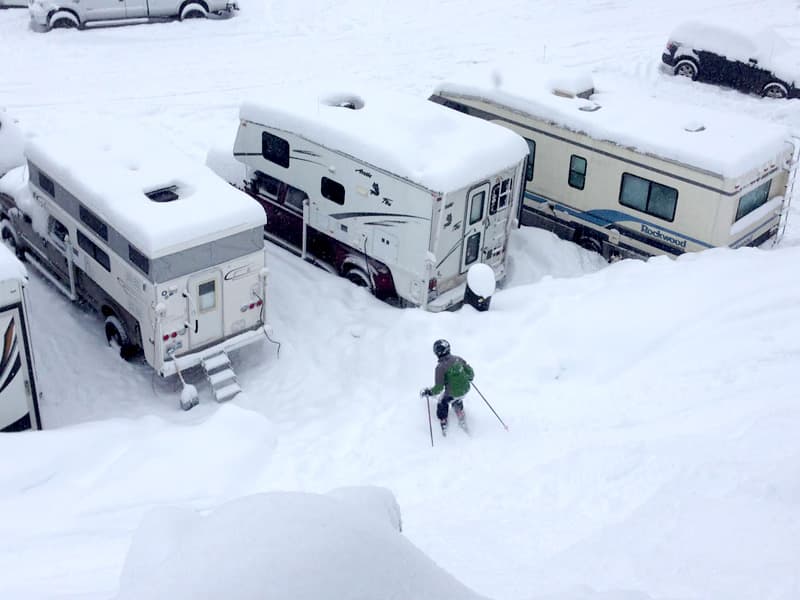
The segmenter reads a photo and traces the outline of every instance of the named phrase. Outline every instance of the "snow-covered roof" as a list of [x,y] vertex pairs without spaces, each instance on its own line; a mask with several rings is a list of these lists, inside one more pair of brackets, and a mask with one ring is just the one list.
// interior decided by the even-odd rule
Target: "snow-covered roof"
[[0,110],[0,176],[13,168],[24,164],[24,140],[21,132],[19,128],[7,112]]
[[433,190],[443,192],[458,189],[491,175],[520,161],[527,152],[526,144],[516,135],[504,129],[455,112],[413,96],[396,95],[381,91],[371,91],[365,94],[304,92],[271,97],[267,100],[243,103],[240,113],[242,119],[294,133],[328,147],[345,153]]
[[703,50],[713,52],[729,59],[746,63],[751,59],[756,59],[759,67],[769,70],[788,83],[793,83],[800,78],[800,51],[785,40],[775,31],[769,28],[752,31],[741,30],[734,27],[695,21],[688,21],[677,26],[670,35],[669,40],[683,45],[695,50]]
[[[195,163],[159,139],[146,138],[129,131],[115,131],[102,137],[48,134],[31,138],[26,145],[26,154],[33,163],[129,240],[137,248],[151,258],[163,256],[187,247],[264,225],[266,217],[261,206],[251,198],[226,183],[201,163]],[[179,198],[169,201],[155,201],[145,194],[170,187]]]
[[627,89],[623,91],[595,91],[589,98],[577,97],[567,93],[554,94],[554,89],[585,88],[588,78],[581,76],[581,85],[570,86],[566,75],[528,68],[524,71],[476,72],[461,80],[439,84],[434,92],[481,99],[589,136],[595,139],[607,141],[665,159],[675,161],[725,177],[735,178],[774,160],[788,148],[789,131],[784,127],[743,115],[666,102]]

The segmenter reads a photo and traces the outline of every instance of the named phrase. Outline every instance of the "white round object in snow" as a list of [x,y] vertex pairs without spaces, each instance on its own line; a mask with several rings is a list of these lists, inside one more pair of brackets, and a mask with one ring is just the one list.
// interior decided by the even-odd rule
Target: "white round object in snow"
[[485,298],[491,297],[496,288],[495,274],[491,267],[482,263],[478,263],[469,268],[467,275],[467,283],[470,289],[478,296]]

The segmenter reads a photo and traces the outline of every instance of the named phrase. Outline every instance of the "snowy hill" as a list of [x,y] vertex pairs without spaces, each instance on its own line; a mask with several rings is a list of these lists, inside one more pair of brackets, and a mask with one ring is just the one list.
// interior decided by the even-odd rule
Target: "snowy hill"
[[[435,314],[394,308],[271,245],[267,254],[271,271],[268,313],[281,348],[268,342],[232,356],[245,394],[230,405],[216,406],[197,373],[201,404],[188,414],[179,410],[176,383],[159,381],[143,363],[124,364],[105,342],[99,318],[73,305],[33,272],[29,286],[32,334],[44,397],[41,407],[46,432],[0,436],[0,573],[0,598],[110,598],[119,592],[125,557],[142,519],[165,506],[208,513],[243,496],[275,492],[323,493],[343,485],[377,485],[393,490],[403,512],[403,537],[476,594],[501,600],[602,600],[795,599],[800,597],[800,498],[797,375],[800,358],[800,206],[796,201],[785,239],[776,249],[715,250],[681,258],[605,264],[598,257],[541,231],[521,229],[512,236],[510,280],[493,298],[491,310]],[[435,3],[349,0],[289,3],[249,0],[234,19],[41,34],[28,31],[25,11],[0,11],[0,30],[6,67],[0,76],[0,104],[30,129],[90,127],[96,114],[155,129],[201,163],[209,146],[229,136],[241,100],[290,84],[354,78],[421,96],[470,62],[587,66],[599,87],[645,90],[665,100],[721,107],[800,130],[800,101],[772,101],[662,76],[657,65],[668,31],[688,13],[778,27],[789,39],[800,40],[800,19],[794,2],[679,1],[671,4],[612,1],[530,3],[508,0],[480,7],[449,0]],[[430,447],[426,407],[418,390],[432,383],[434,360],[430,343],[442,336],[475,367],[477,385],[509,426],[507,433],[474,392],[465,401],[472,436],[456,430]]]

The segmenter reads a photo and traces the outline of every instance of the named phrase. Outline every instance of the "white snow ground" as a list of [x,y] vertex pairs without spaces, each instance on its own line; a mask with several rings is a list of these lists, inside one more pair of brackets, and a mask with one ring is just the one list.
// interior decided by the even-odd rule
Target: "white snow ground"
[[[0,598],[107,598],[114,595],[132,534],[150,508],[165,505],[207,510],[243,495],[276,490],[323,492],[341,485],[377,484],[394,490],[403,511],[404,535],[465,585],[494,599],[795,599],[800,597],[800,452],[797,375],[800,364],[800,206],[796,203],[782,247],[772,250],[716,250],[681,258],[603,265],[596,257],[541,231],[519,230],[513,237],[511,278],[484,314],[470,309],[436,315],[384,306],[362,291],[272,247],[269,312],[281,350],[268,343],[233,357],[247,396],[218,407],[201,387],[201,404],[188,414],[179,410],[176,386],[156,380],[144,365],[122,363],[104,343],[100,323],[31,274],[30,309],[47,432],[0,436]],[[661,75],[657,66],[668,32],[687,16],[775,27],[791,40],[800,42],[800,14],[793,0],[677,0],[671,3],[612,0],[499,0],[482,6],[458,1],[312,0],[297,3],[248,1],[232,20],[161,24],[41,35],[28,31],[25,11],[0,11],[0,103],[30,128],[87,128],[96,116],[129,120],[164,135],[200,162],[210,145],[229,136],[240,102],[286,86],[359,78],[392,90],[425,95],[436,83],[474,62],[586,66],[599,86],[641,89],[665,99],[737,111],[800,130],[800,101],[770,101]],[[442,336],[477,369],[477,384],[510,427],[506,433],[476,394],[466,399],[472,438],[456,431],[430,448],[427,415],[417,390],[431,383],[434,361],[430,345]]]

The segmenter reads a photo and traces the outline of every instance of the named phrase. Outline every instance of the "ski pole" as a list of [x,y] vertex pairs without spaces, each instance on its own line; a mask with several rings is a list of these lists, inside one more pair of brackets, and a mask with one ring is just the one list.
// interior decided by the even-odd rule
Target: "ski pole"
[[492,411],[496,417],[505,429],[508,432],[508,427],[503,421],[488,401],[473,382],[470,382],[472,386],[481,397],[483,400]]
[[434,445],[432,429],[432,424],[430,406],[430,401],[428,396],[420,393],[421,397],[425,397],[426,401],[428,415],[429,427],[431,444],[432,448]]

